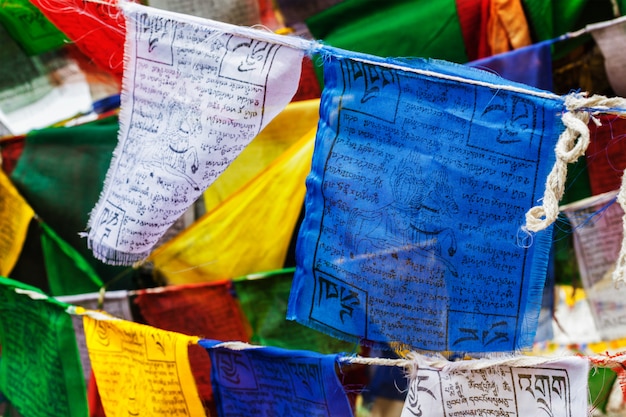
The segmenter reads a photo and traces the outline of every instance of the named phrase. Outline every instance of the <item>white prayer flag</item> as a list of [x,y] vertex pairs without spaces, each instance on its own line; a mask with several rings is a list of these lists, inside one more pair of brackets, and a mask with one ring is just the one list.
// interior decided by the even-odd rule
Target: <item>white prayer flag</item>
[[119,142],[114,154],[102,194],[89,219],[88,244],[96,258],[110,264],[129,265],[146,257],[158,240],[166,231],[225,169],[263,128],[290,102],[298,87],[303,52],[308,44],[303,40],[125,2],[122,8],[126,18],[125,64],[121,102]]
[[[475,416],[493,416],[524,417],[528,416],[587,417],[588,377],[588,362],[586,358],[572,357],[542,363],[536,358],[527,360],[538,362],[531,366],[511,366],[503,365],[508,361],[484,360],[454,362],[441,368],[421,367],[412,375],[401,417],[427,416],[432,417]],[[510,363],[516,362],[514,357]]]
[[626,80],[623,75],[624,66],[626,65],[626,54],[623,47],[626,42],[626,16],[606,22],[588,25],[586,29],[590,32],[601,51],[604,58],[604,64],[609,82],[616,95],[624,97],[626,94]]
[[572,226],[575,252],[582,283],[585,291],[594,322],[602,338],[606,340],[615,340],[626,336],[626,287],[616,285],[612,276],[616,266],[623,239],[623,220],[624,212],[621,206],[616,202],[617,190],[584,199],[561,207],[561,211],[566,215]]

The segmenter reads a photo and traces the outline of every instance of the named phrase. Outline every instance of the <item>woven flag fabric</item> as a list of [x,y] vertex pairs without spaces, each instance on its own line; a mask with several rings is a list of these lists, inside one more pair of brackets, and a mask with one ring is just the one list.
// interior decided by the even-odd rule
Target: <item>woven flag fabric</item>
[[528,85],[537,88],[549,91],[553,91],[552,72],[552,65],[551,46],[554,42],[550,40],[533,44],[528,46],[470,62],[467,65],[492,72],[506,79]]
[[[163,287],[155,289],[137,291],[133,302],[139,307],[142,317],[147,324],[164,330],[173,331],[193,336],[200,335],[221,341],[248,341],[248,335],[244,323],[244,318],[231,292],[232,290],[230,280],[208,284],[203,284]],[[200,397],[205,402],[213,400],[210,377],[211,362],[205,351],[197,345],[191,345],[189,352],[189,359]]]
[[88,225],[88,245],[93,251],[95,257],[107,263],[128,265],[146,258],[162,235],[179,218],[267,124],[290,102],[298,86],[303,52],[302,40],[152,8],[127,2],[123,7],[127,22],[125,54],[124,90],[121,99],[119,143],[110,166],[102,195],[92,212]]
[[612,275],[621,247],[623,236],[622,220],[624,213],[620,205],[615,202],[617,191],[612,191],[566,205],[561,208],[562,212],[566,215],[572,226],[575,252],[583,286],[596,327],[602,337],[606,340],[614,340],[626,337],[626,288],[620,286],[616,287]]
[[554,160],[553,149],[563,125],[557,115],[564,103],[556,97],[548,98],[541,92],[468,67],[437,61],[418,60],[411,66],[388,60],[378,62],[373,57],[338,54],[327,59],[319,126],[311,172],[307,179],[306,214],[300,232],[296,255],[298,264],[289,303],[288,318],[344,339],[385,349],[390,342],[433,351],[511,351],[532,345],[546,273],[551,239],[550,230],[536,234],[532,243],[525,244],[519,228],[525,224],[525,213],[544,192],[544,182]]
[[202,347],[206,348],[213,364],[212,373],[212,381],[216,398],[219,417],[233,417],[259,415],[337,417],[351,417],[352,413],[348,400],[335,372],[338,355],[323,355],[313,352],[289,350],[270,347],[258,347],[250,346],[246,349],[231,350],[215,341],[203,339],[198,342]]
[[27,0],[3,0],[0,4],[0,22],[13,37],[29,55],[36,55],[62,47],[67,41],[66,36],[42,14],[40,10]]
[[82,370],[70,315],[66,311],[68,305],[53,300],[37,289],[7,278],[0,278],[0,344],[2,348],[2,358],[0,362],[0,390],[22,415],[36,417],[66,416],[71,417],[83,417],[87,415],[87,402],[85,381],[82,376]]
[[255,274],[249,278],[238,279],[233,282],[239,302],[252,330],[251,342],[258,345],[270,346],[298,350],[307,350],[327,354],[332,353],[353,351],[355,346],[295,322],[286,320],[287,306],[293,278],[293,269],[269,272],[264,274]]
[[381,2],[377,0],[344,0],[335,6],[326,9],[306,19],[306,24],[314,38],[322,40],[325,44],[352,51],[361,52],[382,57],[418,57],[437,58],[459,63],[467,62],[463,36],[457,13],[455,0],[396,0]]
[[285,262],[291,238],[304,200],[306,176],[310,170],[315,131],[315,128],[302,137],[264,170],[213,210],[207,213],[175,238],[155,250],[148,258],[170,284],[215,281],[283,267]]
[[88,350],[93,370],[104,409],[107,417],[118,417],[146,413],[153,416],[194,417],[204,417],[205,413],[201,403],[191,371],[188,356],[188,346],[197,342],[196,338],[135,323],[88,311],[84,316],[84,325]]
[[123,64],[125,29],[125,22],[123,17],[114,1],[91,2],[79,0],[33,0],[32,3],[86,55],[92,59],[98,66],[116,76],[117,81],[121,83],[123,72]]
[[82,294],[92,292],[96,292],[104,285],[91,265],[81,256],[79,252],[66,242],[51,228],[43,222],[40,222],[41,236],[41,240],[45,264],[51,295],[56,296],[65,295]]
[[505,415],[515,417],[546,415],[558,417],[587,417],[588,393],[587,377],[589,365],[587,359],[579,357],[570,358],[547,361],[541,364],[516,367],[498,364],[494,361],[482,360],[476,364],[474,369],[470,366],[462,367],[452,363],[442,369],[422,366],[412,375],[407,395],[401,417],[415,417],[423,414],[434,417],[441,417],[453,415]]
[[623,46],[626,39],[626,18],[622,17],[613,21],[606,22],[589,25],[586,28],[592,36],[601,51],[604,58],[604,65],[609,82],[615,94],[622,97],[626,94],[626,83],[623,79],[623,69],[626,62],[626,55],[623,51]]
[[600,125],[591,122],[589,123],[590,133],[590,143],[586,155],[586,164],[588,172],[588,178],[590,185],[590,192],[585,197],[606,193],[619,189],[621,184],[622,175],[626,166],[626,144],[622,138],[626,132],[626,119],[615,115],[599,115]]
[[[77,250],[82,257],[87,260],[101,279],[106,282],[121,273],[123,268],[107,265],[94,258],[91,251],[85,246],[85,240],[78,235],[89,219],[89,213],[97,201],[117,142],[116,136],[119,126],[117,117],[108,117],[100,120],[76,126],[63,128],[47,128],[33,132],[26,137],[23,150],[10,176],[13,183],[41,219],[64,241]],[[128,280],[120,280],[116,284],[128,289]],[[38,259],[37,254],[29,252],[28,259]],[[42,275],[45,273],[41,260]],[[121,289],[117,285],[110,289]]]
[[8,276],[15,265],[21,253],[26,237],[29,224],[33,217],[34,213],[32,209],[20,194],[6,174],[0,170],[0,276]]

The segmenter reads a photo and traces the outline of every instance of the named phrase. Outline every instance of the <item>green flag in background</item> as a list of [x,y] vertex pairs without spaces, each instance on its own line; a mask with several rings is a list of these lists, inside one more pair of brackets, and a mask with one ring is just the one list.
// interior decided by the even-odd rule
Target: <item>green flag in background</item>
[[96,292],[104,285],[97,274],[88,262],[82,257],[78,251],[61,239],[49,226],[42,222],[40,223],[41,233],[41,240],[45,264],[51,295],[56,296],[82,294]]
[[49,298],[37,289],[7,278],[0,277],[0,344],[2,348],[2,357],[0,361],[0,390],[22,415],[32,417],[64,416],[69,417],[83,417],[88,415],[85,381],[83,377],[74,330],[70,316],[66,311],[68,305]]
[[313,37],[335,47],[385,57],[416,57],[435,58],[460,63],[468,62],[456,7],[456,0],[390,0],[383,2],[379,0],[346,0],[307,19],[306,23]]
[[25,52],[30,55],[35,55],[53,50],[59,48],[65,44],[67,37],[52,24],[41,12],[37,7],[31,4],[29,0],[0,0],[0,22],[15,41],[19,43]]
[[[87,248],[86,239],[80,237],[79,233],[85,230],[90,212],[98,200],[117,140],[118,122],[116,117],[110,117],[98,121],[72,127],[42,129],[26,136],[24,149],[10,177],[16,187],[41,219],[58,234],[61,239],[77,250],[94,269],[96,273],[105,283],[122,272],[125,268],[109,266],[95,259]],[[113,289],[129,289],[127,283],[118,281]],[[29,277],[11,277],[28,283]],[[22,257],[29,255],[23,253]]]
[[242,309],[251,326],[252,332],[251,342],[255,344],[298,350],[308,350],[323,353],[353,352],[355,345],[334,338],[293,321],[286,320],[287,307],[294,269],[290,268],[256,275],[252,275],[234,280],[234,287]]
[[[610,20],[617,17],[614,12],[611,0],[522,0],[523,5],[534,41],[537,42],[556,38],[569,32],[573,32],[584,27],[588,24]],[[585,36],[572,39],[565,42],[555,44],[554,59],[561,58],[577,46],[589,41],[591,39]],[[622,16],[626,11],[626,0],[616,0]]]

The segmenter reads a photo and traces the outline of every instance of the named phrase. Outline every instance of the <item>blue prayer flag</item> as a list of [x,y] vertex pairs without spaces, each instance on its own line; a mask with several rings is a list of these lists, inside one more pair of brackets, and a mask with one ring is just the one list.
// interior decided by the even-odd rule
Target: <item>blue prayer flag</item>
[[352,417],[352,412],[345,393],[335,372],[338,355],[325,355],[313,352],[268,347],[234,350],[218,345],[222,342],[208,340],[200,340],[199,345],[207,349],[212,361],[211,378],[219,417],[259,416],[263,415],[317,417]]
[[529,85],[541,89],[549,91],[553,91],[552,68],[552,60],[551,47],[555,40],[548,40],[507,52],[491,56],[467,63],[468,66],[492,71],[505,79]]
[[434,351],[475,352],[511,351],[531,346],[538,318],[551,241],[551,228],[532,236],[521,232],[526,212],[544,195],[545,179],[554,161],[553,149],[563,126],[559,116],[565,105],[559,97],[469,67],[433,60],[395,61],[360,55],[344,56],[330,54],[325,63],[325,84],[320,107],[320,119],[311,171],[307,179],[306,215],[299,233],[296,270],[287,313],[289,319],[349,341],[384,349],[394,345]]

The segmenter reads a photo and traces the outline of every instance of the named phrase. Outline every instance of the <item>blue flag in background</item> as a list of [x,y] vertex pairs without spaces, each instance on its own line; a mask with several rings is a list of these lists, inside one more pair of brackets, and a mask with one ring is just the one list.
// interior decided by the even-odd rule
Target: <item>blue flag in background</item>
[[352,412],[345,393],[335,373],[336,355],[324,355],[313,352],[268,347],[234,350],[218,346],[220,342],[209,340],[200,340],[199,345],[207,349],[212,363],[211,377],[217,409],[220,417],[258,416],[273,415],[277,416],[352,417]]
[[531,346],[536,329],[551,240],[551,229],[535,234],[533,242],[520,241],[526,213],[543,194],[545,179],[554,161],[553,149],[563,125],[557,115],[564,103],[557,97],[548,99],[543,92],[468,67],[431,60],[414,60],[411,66],[390,60],[373,62],[378,58],[360,55],[354,58],[331,55],[325,62],[325,84],[311,172],[307,179],[306,215],[298,237],[297,267],[289,303],[288,318],[343,339],[385,349],[387,343],[434,351],[476,352],[511,351]]
[[521,83],[544,90],[553,91],[552,68],[552,61],[551,46],[557,39],[553,39],[533,44],[526,47],[495,55],[467,63],[468,66],[494,72],[505,79]]

